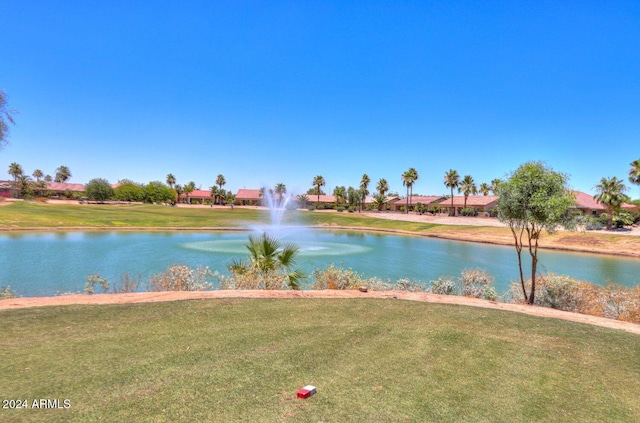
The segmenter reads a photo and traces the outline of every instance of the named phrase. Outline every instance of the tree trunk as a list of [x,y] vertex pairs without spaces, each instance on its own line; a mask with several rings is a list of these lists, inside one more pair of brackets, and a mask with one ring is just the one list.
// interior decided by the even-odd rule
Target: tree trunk
[[522,239],[523,229],[520,229],[520,236],[518,237],[514,228],[510,226],[513,236],[518,259],[519,271],[520,280],[522,292],[526,302],[528,302],[528,297],[525,286],[523,273],[521,253],[522,249]]
[[607,206],[607,215],[608,213],[607,219],[608,217],[607,224],[607,230],[611,230],[612,229],[613,217],[613,207],[609,206],[608,208]]

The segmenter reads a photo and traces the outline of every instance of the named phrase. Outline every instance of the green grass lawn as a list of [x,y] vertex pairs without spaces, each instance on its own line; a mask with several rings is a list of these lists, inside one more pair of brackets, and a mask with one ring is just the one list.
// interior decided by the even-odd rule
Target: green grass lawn
[[[443,422],[640,422],[640,337],[625,332],[493,310],[389,300],[337,300],[315,299],[273,300],[223,299],[150,304],[48,307],[1,311],[0,387],[2,399],[70,399],[70,409],[0,409],[0,421],[96,421],[345,422],[426,421]],[[308,383],[316,386],[319,393],[307,400],[296,399],[295,392]]]
[[[0,215],[0,227],[11,228],[40,228],[90,227],[124,229],[128,227],[157,228],[168,228],[243,227],[248,223],[265,222],[270,221],[269,212],[264,210],[239,208],[234,209],[173,207],[154,205],[131,205],[125,206],[103,205],[59,205],[25,202],[17,202],[2,207]],[[299,211],[285,214],[285,223],[292,223],[304,225],[331,225],[396,229],[421,232],[443,225],[377,219],[354,213],[327,213]]]

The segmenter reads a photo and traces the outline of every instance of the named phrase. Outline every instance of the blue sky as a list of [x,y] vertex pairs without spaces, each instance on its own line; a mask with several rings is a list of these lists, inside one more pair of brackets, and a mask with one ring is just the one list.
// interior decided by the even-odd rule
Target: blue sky
[[[227,178],[226,189],[252,188],[284,182],[291,193],[307,191],[315,175],[324,175],[329,192],[337,185],[357,186],[364,172],[374,181],[386,177],[393,191],[404,192],[400,175],[411,166],[420,173],[413,192],[424,194],[446,194],[442,179],[448,169],[472,175],[478,184],[507,174],[525,161],[540,160],[569,175],[572,188],[590,192],[603,176],[627,179],[628,163],[640,157],[640,1],[606,1],[220,1],[0,1],[3,40],[0,44],[0,89],[6,90],[11,107],[18,110],[9,145],[0,151],[0,179],[10,179],[6,171],[11,162],[19,162],[28,174],[37,168],[53,175],[57,166],[67,165],[73,173],[72,182],[85,182],[98,176],[114,182],[125,177],[144,183],[174,174],[180,184],[192,181],[207,190],[220,172]],[[640,197],[636,186],[628,193]]]

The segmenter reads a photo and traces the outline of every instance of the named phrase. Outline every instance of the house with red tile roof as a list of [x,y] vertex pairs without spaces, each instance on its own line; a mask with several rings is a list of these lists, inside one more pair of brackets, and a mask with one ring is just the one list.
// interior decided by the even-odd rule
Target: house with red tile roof
[[[588,215],[598,216],[603,213],[606,213],[606,207],[593,198],[593,196],[583,192],[577,191],[572,191],[573,196],[574,195],[576,203],[571,209],[578,210],[582,212],[583,214]],[[640,208],[632,204],[624,203],[621,206],[622,209],[630,210]]]
[[[196,203],[200,204],[204,204],[205,200],[212,200],[211,194],[212,193],[208,190],[197,189],[188,194],[189,203],[192,204]],[[183,193],[178,196],[178,202],[183,203],[187,203],[187,194]]]
[[261,193],[261,189],[243,189],[238,190],[235,196],[235,205],[259,205],[262,199]]
[[[466,207],[475,209],[478,212],[489,213],[492,208],[496,206],[499,198],[498,196],[481,196],[476,195],[472,196],[468,196],[466,202]],[[453,196],[453,210],[455,215],[459,215],[465,204],[465,196]],[[446,212],[451,212],[452,204],[451,197],[437,202]]]

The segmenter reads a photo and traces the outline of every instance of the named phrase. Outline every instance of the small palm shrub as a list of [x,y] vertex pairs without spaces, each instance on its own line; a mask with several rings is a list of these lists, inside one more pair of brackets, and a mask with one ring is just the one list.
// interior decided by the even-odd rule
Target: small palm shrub
[[261,237],[249,236],[249,242],[246,246],[249,251],[249,261],[234,260],[229,268],[233,275],[234,279],[228,282],[224,282],[225,286],[235,286],[240,289],[249,289],[238,287],[254,285],[267,289],[282,289],[280,281],[285,281],[290,289],[300,289],[299,280],[307,276],[299,270],[290,270],[295,263],[295,257],[299,251],[299,247],[292,243],[288,243],[281,249],[281,241],[264,232]]

